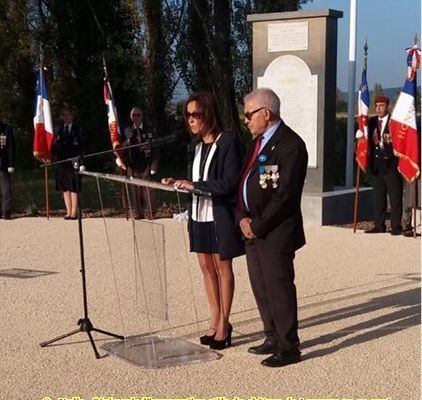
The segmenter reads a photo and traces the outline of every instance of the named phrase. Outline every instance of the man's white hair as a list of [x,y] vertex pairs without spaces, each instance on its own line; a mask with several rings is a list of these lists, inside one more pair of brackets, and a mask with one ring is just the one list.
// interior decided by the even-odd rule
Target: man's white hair
[[274,91],[269,88],[261,87],[263,88],[258,88],[252,91],[252,92],[245,96],[244,101],[245,103],[249,101],[253,101],[260,107],[265,107],[269,109],[272,113],[272,114],[278,118],[280,117],[280,99]]
[[131,110],[130,112],[130,116],[131,118],[133,117],[133,113],[137,112],[142,114],[143,116],[144,114],[143,110],[139,107],[138,106],[134,106]]

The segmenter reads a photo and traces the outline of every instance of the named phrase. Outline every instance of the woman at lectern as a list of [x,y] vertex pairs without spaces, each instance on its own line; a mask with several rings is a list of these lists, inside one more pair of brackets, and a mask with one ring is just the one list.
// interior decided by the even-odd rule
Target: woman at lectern
[[193,138],[188,150],[189,176],[188,180],[177,180],[173,178],[163,178],[162,183],[191,191],[198,190],[209,195],[190,194],[188,227],[191,252],[196,252],[203,277],[210,316],[210,322],[207,334],[200,337],[201,344],[208,345],[213,349],[223,349],[231,345],[232,325],[228,322],[234,291],[234,277],[232,267],[232,259],[245,253],[240,231],[236,225],[234,214],[236,203],[235,196],[241,170],[241,143],[232,133],[222,131],[214,100],[210,93],[198,93],[192,95],[187,101],[184,108],[184,116],[187,127]]

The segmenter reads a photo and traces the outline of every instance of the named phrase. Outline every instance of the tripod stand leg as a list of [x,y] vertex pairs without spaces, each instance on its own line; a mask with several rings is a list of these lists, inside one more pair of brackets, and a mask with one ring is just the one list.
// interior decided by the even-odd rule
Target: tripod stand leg
[[62,339],[73,335],[82,331],[81,330],[80,328],[78,329],[73,331],[55,338],[52,339],[48,341],[41,343],[40,344],[41,347],[45,347],[53,343]]
[[[84,253],[83,238],[81,209],[78,205],[78,227],[80,251],[82,282],[82,288],[84,311],[84,318],[79,319],[77,323],[80,327],[76,330],[40,344],[42,348],[52,343],[80,332],[86,332],[93,348],[96,358],[99,359],[100,355],[97,350],[91,332],[96,331],[103,334],[115,337],[122,340],[125,338],[119,335],[114,334],[98,329],[94,328],[88,317],[87,291],[86,284]],[[75,173],[78,174],[81,163],[81,159],[76,160],[72,159],[74,170],[75,168]],[[77,175],[76,180],[76,185],[77,201],[79,205],[79,176]]]
[[100,333],[117,338],[123,340],[125,339],[124,336],[119,335],[112,333],[96,328],[92,328],[92,332],[93,331]]
[[86,332],[88,336],[94,351],[95,355],[95,356],[98,360],[100,358],[100,354],[98,352],[94,341],[92,335],[90,331],[86,331]]

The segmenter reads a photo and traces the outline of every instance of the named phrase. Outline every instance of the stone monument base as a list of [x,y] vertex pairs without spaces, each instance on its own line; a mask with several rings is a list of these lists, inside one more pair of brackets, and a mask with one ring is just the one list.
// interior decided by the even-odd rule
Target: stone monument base
[[[315,226],[353,223],[355,189],[343,189],[328,192],[318,193],[303,192],[302,201],[301,205],[304,223],[305,226]],[[373,220],[372,192],[372,188],[368,187],[360,188],[358,211],[358,221]]]

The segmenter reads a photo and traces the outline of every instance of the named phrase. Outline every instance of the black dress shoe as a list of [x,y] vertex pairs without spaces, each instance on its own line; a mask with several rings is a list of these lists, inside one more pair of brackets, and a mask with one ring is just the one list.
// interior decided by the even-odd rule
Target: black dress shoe
[[278,351],[268,358],[263,360],[260,365],[273,368],[285,366],[290,364],[297,363],[301,361],[301,354],[298,350],[296,351],[290,351],[288,352]]
[[66,220],[70,220],[71,218],[72,217],[67,215],[63,218]]
[[384,229],[381,229],[376,227],[371,228],[373,229],[365,230],[364,233],[370,233],[368,234],[377,233],[385,233],[386,231],[385,227]]
[[205,345],[210,345],[213,340],[214,340],[215,334],[214,332],[214,335],[204,335],[200,337],[200,344]]
[[402,230],[400,229],[394,229],[391,231],[391,235],[393,236],[397,236],[402,234]]
[[413,229],[407,229],[402,231],[402,235],[406,237],[412,237],[414,236],[414,232]]
[[278,341],[274,338],[266,338],[264,342],[260,345],[251,347],[248,350],[249,353],[258,355],[273,354],[277,349]]
[[213,338],[210,343],[210,348],[214,350],[222,350],[226,348],[231,346],[231,341],[233,326],[229,323],[227,336],[222,340],[216,340]]

